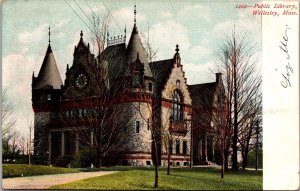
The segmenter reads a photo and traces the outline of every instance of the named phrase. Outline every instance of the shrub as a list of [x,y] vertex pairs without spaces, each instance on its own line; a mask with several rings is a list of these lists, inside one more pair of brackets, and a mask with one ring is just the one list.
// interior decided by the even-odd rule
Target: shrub
[[96,158],[96,152],[92,150],[89,148],[83,148],[75,155],[72,162],[71,163],[71,167],[77,168],[81,168],[90,167],[92,162],[94,164],[95,164],[94,162]]

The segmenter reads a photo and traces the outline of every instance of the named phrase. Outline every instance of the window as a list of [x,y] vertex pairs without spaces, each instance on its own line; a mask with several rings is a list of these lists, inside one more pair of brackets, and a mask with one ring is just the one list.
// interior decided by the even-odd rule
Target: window
[[152,91],[152,84],[153,83],[149,82],[149,91]]
[[50,101],[51,101],[52,97],[51,99],[51,94],[47,94],[47,100]]
[[83,109],[83,116],[87,116],[87,109]]
[[176,154],[179,154],[180,152],[180,141],[178,139],[176,142]]
[[179,86],[180,86],[180,80],[176,80],[176,85]]
[[187,141],[183,141],[183,154],[186,155],[187,153]]
[[66,110],[65,113],[65,117],[69,117],[69,110]]
[[139,133],[140,131],[140,122],[138,121],[136,121],[135,128],[136,133]]
[[150,130],[150,119],[148,117],[147,122],[147,130]]
[[82,117],[82,109],[79,109],[78,112],[78,116],[81,117]]
[[171,139],[169,142],[169,151],[171,155],[173,152],[173,144]]
[[172,113],[172,118],[173,122],[179,122],[183,120],[183,104],[182,106],[183,99],[181,93],[180,94],[179,90],[175,90],[173,96]]

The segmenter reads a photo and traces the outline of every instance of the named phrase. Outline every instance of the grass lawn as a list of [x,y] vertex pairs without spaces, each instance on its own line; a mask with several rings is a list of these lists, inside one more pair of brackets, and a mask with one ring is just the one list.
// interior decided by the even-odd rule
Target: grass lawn
[[78,169],[74,169],[64,168],[55,167],[40,165],[36,165],[18,164],[3,164],[3,178],[16,177],[21,177],[23,173],[23,176],[31,176],[40,175],[51,174],[70,173],[79,172],[79,170]]
[[[244,189],[249,190],[262,190],[262,171],[241,170],[236,172],[231,171],[226,173],[224,179],[220,178],[219,168],[211,168],[203,167],[199,168],[195,168],[191,171],[187,168],[177,168],[171,169],[171,174],[166,176],[166,168],[159,168],[159,189],[166,189],[177,190],[181,189],[196,190],[203,189],[207,190],[211,189],[216,190],[222,190],[220,189],[231,190],[235,189],[238,190]],[[112,189],[116,190],[133,189],[154,189],[154,172],[152,168],[132,168],[114,168],[111,170],[124,170],[113,174],[97,177],[87,179],[50,187],[50,189]]]

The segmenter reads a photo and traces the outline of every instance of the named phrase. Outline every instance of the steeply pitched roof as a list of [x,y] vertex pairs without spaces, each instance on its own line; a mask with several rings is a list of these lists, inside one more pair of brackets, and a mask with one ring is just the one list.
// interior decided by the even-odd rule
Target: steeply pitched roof
[[129,69],[126,65],[125,67],[126,51],[126,47],[125,43],[121,43],[119,44],[111,45],[107,47],[106,48],[100,55],[104,57],[102,58],[108,62],[108,70],[109,74],[107,74],[111,77],[116,77],[116,75],[122,75],[127,73],[128,71],[129,73]]
[[156,91],[160,92],[162,88],[163,88],[169,77],[169,75],[171,72],[174,61],[173,59],[166,59],[168,60],[164,60],[153,62],[151,62],[150,65],[153,75],[155,82],[155,87]]
[[148,58],[145,50],[142,44],[140,36],[137,29],[136,25],[135,23],[132,32],[127,48],[127,55],[126,59],[127,63],[131,64],[131,63],[135,62],[137,58],[137,54],[139,54],[139,58],[142,63],[144,64],[145,72],[145,76],[152,77],[153,77],[149,64]]
[[216,82],[211,82],[213,83],[198,84],[192,85],[188,85],[189,90],[192,100],[192,105],[197,108],[207,108],[212,106],[214,94],[216,90],[217,84]]
[[50,45],[49,43],[46,54],[43,61],[42,65],[37,78],[34,79],[33,85],[33,89],[48,89],[52,87],[54,88],[52,89],[60,89],[63,84],[61,77],[59,73],[55,59]]

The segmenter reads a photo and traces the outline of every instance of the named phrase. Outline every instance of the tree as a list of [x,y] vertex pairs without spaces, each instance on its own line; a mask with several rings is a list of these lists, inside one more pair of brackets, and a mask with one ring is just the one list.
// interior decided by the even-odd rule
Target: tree
[[14,112],[14,106],[10,100],[8,96],[8,92],[7,88],[3,88],[2,93],[1,99],[2,113],[1,124],[2,122],[2,137],[5,138],[12,130],[16,122],[16,120],[13,114]]
[[238,169],[238,163],[237,159],[239,135],[244,134],[252,126],[251,121],[258,115],[257,110],[260,106],[261,102],[261,75],[257,69],[258,58],[254,57],[254,48],[247,40],[247,35],[245,34],[241,36],[237,35],[234,28],[231,36],[228,36],[220,52],[219,57],[218,67],[225,76],[224,78],[225,94],[227,104],[228,122],[228,128],[232,130],[233,134],[232,139],[232,169]]
[[[220,163],[221,167],[221,178],[224,178],[224,172],[226,160],[226,152],[228,143],[231,137],[232,133],[228,127],[228,122],[229,116],[227,112],[227,101],[225,95],[225,90],[223,84],[222,76],[220,73],[216,73],[217,79],[216,83],[203,84],[199,87],[189,89],[194,93],[192,94],[198,93],[202,94],[201,99],[199,97],[197,104],[194,105],[193,112],[193,133],[196,138],[200,138],[202,147],[201,152],[200,150],[202,156],[207,154],[207,149],[206,147],[210,146],[212,154],[212,160],[216,160],[217,156],[215,156],[215,149],[219,151],[220,157],[220,161],[215,162]],[[208,137],[210,137],[210,145],[207,144]],[[204,162],[203,156],[199,161]],[[205,144],[203,144],[203,140],[205,140]],[[198,139],[195,139],[197,143]]]
[[[81,118],[72,118],[62,115],[61,119],[65,125],[74,127],[73,132],[82,146],[90,148],[91,152],[95,153],[96,161],[96,165],[101,168],[104,159],[107,159],[108,156],[115,157],[126,149],[129,137],[129,121],[131,114],[129,111],[127,102],[130,82],[122,69],[123,68],[116,68],[120,63],[125,61],[118,54],[118,50],[106,50],[107,45],[106,45],[108,33],[107,29],[109,16],[106,16],[101,19],[98,17],[93,17],[94,20],[94,24],[91,36],[94,38],[95,45],[98,50],[98,55],[95,60],[89,52],[83,52],[79,59],[83,59],[85,69],[89,75],[89,90],[83,91],[82,95],[89,97],[88,103],[79,96],[78,98],[74,98],[72,102],[76,109],[77,110],[67,114],[68,115],[75,115]],[[76,96],[76,92],[72,94]]]

